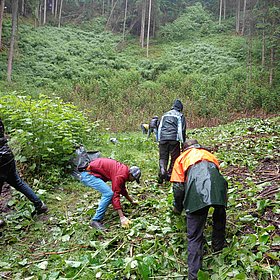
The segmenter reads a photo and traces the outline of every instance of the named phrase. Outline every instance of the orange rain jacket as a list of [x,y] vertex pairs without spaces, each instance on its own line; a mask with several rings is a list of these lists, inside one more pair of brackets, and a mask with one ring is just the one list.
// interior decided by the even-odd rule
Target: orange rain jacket
[[182,183],[186,181],[185,175],[189,168],[193,165],[204,160],[208,161],[209,162],[213,162],[219,169],[219,163],[216,157],[205,149],[190,148],[183,152],[176,160],[173,169],[170,181],[173,182],[178,182]]

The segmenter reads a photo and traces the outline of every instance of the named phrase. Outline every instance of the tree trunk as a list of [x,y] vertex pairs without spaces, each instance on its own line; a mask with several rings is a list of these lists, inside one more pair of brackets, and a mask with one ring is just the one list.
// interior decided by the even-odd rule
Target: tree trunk
[[265,65],[265,30],[263,30],[262,33],[262,67],[266,66]]
[[147,50],[146,54],[148,58],[149,55],[149,45],[150,31],[151,15],[152,0],[150,0],[149,3],[148,19],[147,35]]
[[128,0],[125,0],[125,10],[124,14],[123,29],[123,40],[125,40],[125,36],[126,24],[127,12]]
[[58,7],[58,1],[60,0],[55,0],[55,14],[54,15],[55,19],[57,19]]
[[220,0],[220,4],[219,13],[219,26],[221,24],[222,12],[223,0]]
[[271,87],[273,83],[274,69],[274,59],[275,51],[273,46],[272,45],[270,52],[270,64],[269,79],[269,84]]
[[152,31],[152,37],[154,38],[155,37],[156,29],[156,17],[155,12],[154,10],[153,23],[152,28],[153,26]]
[[39,1],[38,15],[38,19],[39,25],[40,27],[42,23],[42,6]]
[[226,18],[226,0],[224,0],[223,4],[224,6],[224,16],[223,14],[224,17],[224,21]]
[[142,5],[142,10],[141,23],[140,40],[141,47],[144,48],[144,44],[145,32],[145,26],[146,10],[146,0],[143,0]]
[[102,3],[102,14],[104,17],[105,11],[105,0],[103,0]]
[[17,23],[18,5],[18,0],[12,0],[12,31],[11,36],[9,53],[8,58],[7,77],[8,82],[11,82],[12,78],[12,67],[14,52],[14,47],[16,39]]
[[44,8],[43,21],[43,25],[47,24],[46,23],[47,8],[47,0],[44,0]]
[[245,28],[246,16],[246,8],[247,0],[244,0],[243,15],[243,23],[242,28],[241,35],[244,35]]
[[236,8],[237,6],[236,13],[236,33],[239,34],[240,26],[240,0],[237,0],[237,4]]
[[61,0],[60,4],[59,13],[58,26],[60,29],[61,25],[61,18],[62,14],[63,0]]
[[110,22],[112,16],[115,8],[118,1],[118,0],[116,0],[116,1],[114,4],[112,0],[112,6],[111,11],[106,24],[106,29],[107,29]]
[[24,0],[22,0],[21,5],[21,14],[24,15],[25,13],[25,4]]
[[2,48],[2,32],[3,20],[4,10],[5,4],[5,0],[0,0],[0,51]]
[[52,2],[51,6],[52,4],[51,9],[51,14],[54,15],[55,7],[55,0],[52,0],[51,4]]
[[252,40],[251,29],[249,26],[249,37],[247,38],[248,50],[247,65],[248,69],[247,73],[248,77],[248,84],[250,84],[252,79]]

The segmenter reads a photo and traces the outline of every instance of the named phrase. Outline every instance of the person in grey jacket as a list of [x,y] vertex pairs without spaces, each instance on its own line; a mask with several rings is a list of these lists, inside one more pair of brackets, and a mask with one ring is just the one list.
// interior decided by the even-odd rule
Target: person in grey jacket
[[[163,180],[169,181],[170,179],[175,160],[180,154],[180,143],[184,143],[186,138],[186,122],[185,117],[182,112],[183,110],[183,105],[180,100],[176,99],[173,105],[171,110],[167,112],[162,116],[158,129],[159,155],[159,170],[158,183],[163,183]],[[171,156],[169,168],[168,167],[169,157]]]

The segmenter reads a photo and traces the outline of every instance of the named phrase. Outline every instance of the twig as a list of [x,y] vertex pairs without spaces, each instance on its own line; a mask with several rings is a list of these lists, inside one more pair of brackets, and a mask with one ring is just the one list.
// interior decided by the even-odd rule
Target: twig
[[279,178],[280,178],[280,176],[275,176],[277,177],[270,178],[266,180],[264,180],[260,182],[256,183],[256,185],[257,185],[267,182],[275,180]]
[[131,244],[130,249],[130,257],[134,256],[133,255],[133,244]]
[[108,258],[109,259],[114,255],[122,248],[125,243],[124,241],[117,249],[118,250],[116,250],[111,254],[104,260],[103,264],[107,262]]
[[81,248],[88,248],[88,246],[87,245],[83,245],[72,249],[67,250],[58,252],[45,252],[35,255],[37,254],[33,254],[34,257],[37,257],[51,255],[58,255],[67,253],[72,252]]
[[[228,220],[226,222],[236,227],[238,226],[234,223]],[[244,231],[242,231],[242,230],[238,228],[237,230],[243,233],[244,235]]]
[[41,259],[39,260],[33,261],[26,264],[25,266],[27,266],[32,264],[41,262],[46,260],[48,259]]
[[76,275],[72,278],[70,279],[76,279],[78,276],[82,271],[88,264],[88,262],[86,262],[84,266],[80,269]]
[[279,192],[279,191],[278,187],[277,189],[273,189],[269,191],[263,193],[257,196],[257,198],[261,198],[266,197]]
[[65,205],[65,214],[67,222],[67,224],[69,224],[69,220],[68,211],[67,205]]
[[176,278],[179,277],[177,278],[182,277],[186,277],[189,275],[175,275],[177,276],[169,275],[166,275],[162,276],[153,276],[148,278],[153,279],[165,279]]
[[4,275],[0,275],[2,277],[5,279],[13,279],[9,277]]

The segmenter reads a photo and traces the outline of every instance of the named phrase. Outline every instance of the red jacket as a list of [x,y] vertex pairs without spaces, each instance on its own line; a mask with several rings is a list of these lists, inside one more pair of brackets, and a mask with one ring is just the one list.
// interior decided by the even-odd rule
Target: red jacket
[[112,182],[112,190],[114,193],[112,200],[112,204],[115,210],[121,209],[120,198],[120,194],[126,197],[128,196],[128,193],[125,184],[129,177],[129,170],[128,166],[117,161],[112,159],[106,158],[98,158],[89,163],[87,170],[93,175],[101,179],[105,182],[110,181]]

